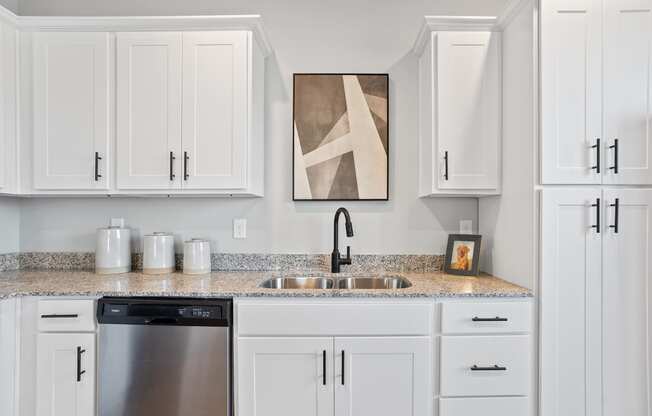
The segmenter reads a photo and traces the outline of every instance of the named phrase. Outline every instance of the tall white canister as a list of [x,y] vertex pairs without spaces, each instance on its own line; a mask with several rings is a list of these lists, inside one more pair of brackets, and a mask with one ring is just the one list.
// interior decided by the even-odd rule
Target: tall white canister
[[96,237],[95,268],[96,273],[101,274],[109,274],[126,273],[131,271],[131,236],[130,229],[124,227],[124,220],[120,218],[118,219],[111,219],[111,223],[109,227],[105,228],[98,228]]
[[175,271],[174,235],[163,232],[153,232],[155,233],[145,235],[143,240],[144,244],[143,255],[143,273],[148,274],[160,274],[171,273]]

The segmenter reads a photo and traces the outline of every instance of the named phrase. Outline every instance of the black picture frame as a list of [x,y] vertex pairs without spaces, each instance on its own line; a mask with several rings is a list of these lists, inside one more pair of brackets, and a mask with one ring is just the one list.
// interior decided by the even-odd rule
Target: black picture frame
[[[479,276],[479,263],[482,235],[464,234],[452,234],[448,236],[448,241],[444,264],[444,271],[448,274],[466,276]],[[473,243],[473,249],[471,264],[468,269],[462,269],[457,266],[454,266],[453,252],[457,242],[463,242]]]
[[[390,119],[390,102],[389,73],[348,73],[350,72],[335,73],[303,72],[301,73],[293,73],[292,110],[292,140],[291,144],[292,148],[292,169],[291,173],[292,187],[291,189],[293,202],[339,202],[349,202],[353,201],[366,202],[388,202],[390,198],[390,162],[391,148],[390,144],[391,140]],[[342,199],[316,198],[297,198],[295,191],[295,180],[294,176],[295,162],[295,151],[294,147],[295,135],[295,131],[294,127],[296,112],[296,78],[299,76],[305,76],[307,75],[344,76],[348,75],[359,76],[384,76],[387,80],[386,84],[387,108],[387,153],[386,194],[385,198],[374,198],[362,199],[358,198]]]

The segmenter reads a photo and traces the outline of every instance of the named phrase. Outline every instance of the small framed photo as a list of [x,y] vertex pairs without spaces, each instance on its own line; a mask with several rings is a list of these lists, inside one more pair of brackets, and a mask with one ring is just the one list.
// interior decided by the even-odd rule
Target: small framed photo
[[477,276],[479,273],[479,263],[480,247],[482,235],[457,234],[449,235],[444,267],[444,271],[449,274],[471,276]]

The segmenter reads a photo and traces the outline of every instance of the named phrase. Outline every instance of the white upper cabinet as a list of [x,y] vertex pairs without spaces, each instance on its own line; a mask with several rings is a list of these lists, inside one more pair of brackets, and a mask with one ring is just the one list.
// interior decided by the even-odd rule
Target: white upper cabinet
[[446,18],[427,18],[425,27],[415,46],[415,51],[419,56],[419,196],[448,195],[494,195],[500,193],[502,104],[501,69],[501,33],[493,30],[494,18],[479,18],[487,30],[479,30],[475,24],[472,31],[456,20],[460,27],[458,31],[450,30],[451,25],[443,26],[447,30],[439,30],[440,26],[446,23]]
[[604,124],[605,158],[604,184],[652,184],[652,37],[652,0],[605,0],[604,33]]
[[117,33],[117,189],[171,189],[178,188],[181,182],[181,165],[182,51],[182,33],[159,32]]
[[35,190],[100,190],[109,189],[110,162],[109,145],[109,98],[110,80],[109,35],[105,33],[35,33],[34,38],[33,72],[34,104],[33,180]]
[[247,179],[248,101],[248,61],[247,57],[248,43],[248,32],[203,32],[183,33],[183,187],[187,189],[240,189],[246,187]]
[[0,22],[0,193],[7,185],[7,153],[7,146],[6,141],[8,140],[5,129],[5,119],[4,102],[7,95],[8,88],[6,86],[4,74],[5,61],[4,44],[4,26],[2,22]]
[[542,2],[541,27],[541,175],[543,184],[652,184],[652,148],[650,126],[652,115],[652,65],[652,0],[605,0],[604,3],[586,0],[546,0]]

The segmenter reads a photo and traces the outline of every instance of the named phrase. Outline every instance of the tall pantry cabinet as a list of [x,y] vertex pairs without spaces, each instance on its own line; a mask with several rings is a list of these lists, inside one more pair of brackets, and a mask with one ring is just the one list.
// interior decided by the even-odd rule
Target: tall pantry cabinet
[[[541,178],[540,335],[541,384],[540,403],[541,416],[601,415],[649,416],[652,411],[651,356],[650,339],[652,328],[652,271],[649,264],[652,254],[652,149],[650,125],[652,118],[652,0],[541,0],[540,38],[541,50],[540,75]],[[634,189],[611,185],[638,185]]]

